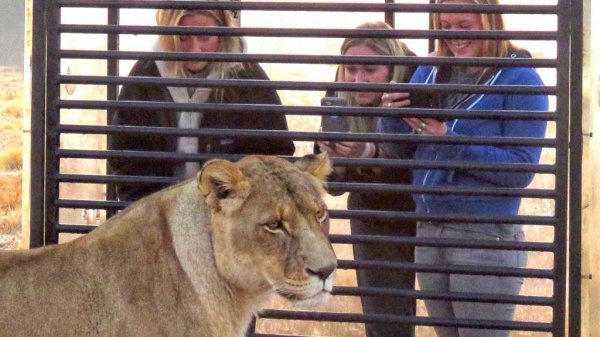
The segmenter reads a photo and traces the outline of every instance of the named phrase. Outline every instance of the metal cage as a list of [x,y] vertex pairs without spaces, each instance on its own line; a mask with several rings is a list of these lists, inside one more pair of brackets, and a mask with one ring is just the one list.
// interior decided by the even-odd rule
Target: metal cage
[[[340,259],[339,270],[390,268],[400,270],[446,272],[521,277],[546,282],[550,294],[543,295],[529,294],[515,296],[428,292],[410,289],[386,289],[339,285],[334,288],[334,297],[384,296],[512,303],[535,310],[550,311],[550,320],[490,321],[450,320],[431,317],[352,313],[334,310],[316,312],[274,308],[264,311],[259,320],[281,320],[312,321],[322,325],[342,323],[361,324],[371,322],[398,324],[508,329],[536,335],[579,336],[581,223],[581,134],[582,4],[576,1],[560,0],[550,5],[506,5],[477,7],[479,11],[555,20],[557,29],[541,30],[469,32],[429,30],[428,13],[473,10],[469,5],[456,8],[438,4],[387,0],[364,2],[251,2],[95,0],[33,0],[33,78],[31,144],[31,247],[54,244],[66,233],[84,234],[95,228],[94,217],[101,219],[128,204],[101,193],[108,184],[121,181],[165,185],[175,182],[174,178],[105,175],[101,164],[109,158],[143,159],[157,161],[203,161],[216,156],[236,160],[240,155],[192,154],[106,150],[101,143],[106,135],[124,132],[157,135],[229,137],[288,139],[298,142],[313,142],[317,140],[342,140],[447,144],[520,145],[546,148],[555,153],[555,162],[529,165],[459,162],[437,163],[425,161],[389,159],[334,159],[335,164],[357,167],[417,168],[490,170],[510,172],[528,172],[553,176],[554,185],[547,188],[466,188],[430,189],[411,185],[363,183],[330,183],[330,190],[339,192],[411,193],[512,196],[549,201],[554,204],[554,214],[523,214],[516,216],[455,215],[389,211],[332,209],[330,213],[333,219],[370,218],[405,219],[420,221],[484,223],[488,221],[546,228],[553,232],[553,239],[544,242],[498,243],[492,248],[504,250],[516,249],[545,254],[553,261],[551,266],[522,268],[474,268]],[[121,101],[117,99],[120,86],[129,83],[157,83],[180,86],[271,88],[281,91],[320,94],[328,90],[385,91],[423,91],[423,86],[408,83],[378,84],[334,83],[332,77],[322,76],[317,80],[277,79],[266,81],[252,80],[160,79],[128,77],[121,72],[127,61],[139,59],[192,60],[266,63],[289,67],[304,65],[334,66],[340,64],[472,65],[513,67],[526,66],[549,70],[555,84],[537,87],[457,85],[433,85],[425,89],[441,92],[542,94],[556,97],[556,107],[549,112],[531,114],[526,111],[493,112],[485,111],[428,111],[407,108],[397,111],[384,108],[335,108],[310,105],[220,105],[219,109],[250,115],[255,111],[282,112],[295,118],[315,118],[328,115],[431,116],[435,113],[458,118],[504,118],[547,121],[556,126],[555,136],[542,138],[430,137],[367,133],[340,133],[299,130],[282,131],[227,129],[201,129],[186,131],[170,128],[112,126],[95,122],[71,122],[67,116],[99,115],[100,120],[113,111],[132,106],[149,109],[208,111],[218,108],[213,104],[183,104]],[[215,53],[195,54],[165,53],[128,49],[122,42],[124,36],[179,34],[258,37],[277,43],[283,39],[338,39],[351,36],[400,38],[425,42],[425,52],[431,49],[436,38],[463,37],[478,39],[507,39],[531,42],[546,41],[554,45],[556,57],[524,59],[471,58],[413,57],[355,57],[281,52]],[[124,12],[136,10],[151,10],[159,8],[231,9],[241,13],[241,28],[158,27],[150,24],[135,25],[122,22]],[[397,28],[391,31],[374,31],[328,26],[305,28],[281,26],[264,28],[244,26],[244,18],[251,13],[276,16],[288,13],[342,15],[374,13]],[[476,248],[491,247],[488,243],[426,240],[421,238],[336,234],[330,240],[336,245],[377,243],[395,245]],[[61,187],[66,186],[93,186],[101,192],[72,196]],[[399,29],[397,24],[417,14],[424,15],[419,29]],[[80,87],[95,88],[100,96],[71,98],[69,91]],[[67,65],[82,64],[90,60],[101,62],[102,68],[80,70],[77,74]],[[81,141],[85,137],[100,137],[100,146],[87,147]],[[64,18],[67,12],[76,10],[85,13],[74,23]],[[85,40],[99,37],[104,45],[98,48],[87,48]],[[280,336],[281,332],[258,331],[255,336]],[[86,169],[85,160],[94,162],[102,170]],[[304,334],[298,331],[287,331],[293,335]],[[83,214],[78,221],[72,214]]]

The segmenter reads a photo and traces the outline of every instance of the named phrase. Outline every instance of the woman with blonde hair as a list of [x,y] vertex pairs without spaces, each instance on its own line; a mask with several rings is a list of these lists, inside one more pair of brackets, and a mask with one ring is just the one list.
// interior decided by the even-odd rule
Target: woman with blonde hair
[[[481,119],[455,118],[448,120],[429,118],[406,117],[402,118],[382,118],[378,126],[378,132],[451,137],[545,137],[546,121],[503,119],[499,118]],[[419,161],[452,162],[534,164],[539,163],[541,148],[515,145],[445,144],[418,143],[411,148],[404,143],[383,144],[380,153],[388,157],[408,157]],[[525,67],[441,66],[419,66],[410,83],[431,84],[458,84],[488,86],[544,86],[536,69]],[[431,189],[466,188],[488,189],[499,188],[525,188],[533,179],[534,173],[470,169],[466,167],[450,169],[419,168],[412,171],[412,185]],[[517,196],[430,194],[413,194],[417,213],[434,215],[442,219],[450,214],[488,216],[514,216],[518,214],[521,198]],[[527,251],[487,249],[470,249],[443,245],[429,246],[423,245],[415,248],[415,263],[478,268],[484,267],[521,268],[526,266]],[[451,273],[432,273],[418,272],[417,279],[421,290],[443,294],[454,293],[466,293],[519,295],[523,282],[522,277]],[[522,225],[490,222],[473,223],[434,221],[423,221],[417,223],[417,237],[443,242],[457,239],[481,242],[524,241]],[[432,93],[429,104],[434,108],[486,111],[518,110],[548,111],[548,96],[502,93],[494,94]],[[501,303],[437,300],[425,299],[425,305],[430,316],[455,319],[512,321],[516,304]],[[434,55],[448,57],[467,57],[530,58],[528,51],[518,49],[506,40],[490,40],[454,38],[437,40]],[[469,31],[504,30],[502,15],[497,13],[442,13],[433,14],[433,27],[438,30]],[[435,326],[435,331],[439,337],[509,337],[509,330],[480,329]],[[383,95],[384,106],[405,107],[410,104],[410,93],[391,93]],[[435,3],[459,5],[498,5],[498,0],[439,0]]]
[[[414,69],[403,65],[377,65],[343,64],[338,67],[336,82],[373,83],[396,82],[400,83],[409,81]],[[358,56],[415,56],[405,44],[394,38],[357,37],[344,39],[341,48],[341,55]],[[361,192],[350,192],[348,199],[348,210],[395,210],[414,211],[414,205],[409,194],[391,194],[383,195]],[[357,269],[358,284],[362,287],[380,287],[412,290],[415,284],[414,272],[407,270],[393,270],[389,269],[373,270]],[[411,221],[394,221],[379,219],[350,219],[352,235],[415,236],[415,223]],[[406,170],[381,170],[377,172],[363,169],[337,167],[330,179],[334,181],[382,183],[410,183],[410,173]],[[353,247],[355,260],[374,260],[412,263],[414,254],[412,246],[379,244],[355,244]],[[411,298],[387,296],[362,296],[363,313],[370,314],[389,314],[403,316],[415,316],[415,301]],[[327,151],[331,157],[355,157],[368,156],[375,146],[365,147],[365,142],[335,142],[319,141],[315,146],[315,152]],[[378,118],[365,116],[355,117],[337,117],[346,130],[329,130],[325,119],[332,116],[322,116],[322,131],[342,131],[366,133],[375,132]],[[366,323],[367,337],[414,336],[414,326],[402,324]],[[330,92],[326,95],[345,99],[349,106],[381,106],[382,92]],[[385,22],[370,22],[359,25],[356,29],[393,29]]]
[[[251,140],[226,136],[178,137],[120,133],[109,136],[109,149],[190,153],[292,155],[294,151],[293,141],[284,139],[255,138]],[[285,115],[281,113],[262,112],[249,114],[220,111],[193,112],[185,111],[150,111],[139,108],[118,109],[110,121],[114,125],[192,128],[257,129],[288,130]],[[119,95],[119,101],[153,101],[183,103],[201,103],[258,104],[280,105],[281,101],[275,90],[266,88],[228,87],[223,88],[179,87],[144,83],[123,85]],[[130,76],[173,78],[234,79],[249,79],[268,80],[268,76],[258,64],[250,63],[194,60],[170,61],[144,59],[137,61],[130,72]],[[238,36],[183,35],[161,35],[153,49],[158,52],[224,53],[244,53],[244,41]],[[194,175],[202,163],[188,162],[138,160],[116,158],[109,160],[109,173],[124,175],[176,177],[183,180]],[[229,10],[159,9],[156,16],[157,25],[163,26],[212,27],[235,27],[235,20]],[[117,199],[134,201],[158,189],[162,186],[125,183],[120,183],[113,186]]]
[[[158,51],[171,52],[185,51],[194,52],[221,52],[242,53],[244,49],[244,42],[240,36],[204,36],[182,35],[161,35],[158,39]],[[197,11],[161,9],[156,12],[156,21],[158,26],[213,26],[234,27],[236,23],[230,11],[224,10],[201,10]],[[185,77],[206,67],[207,77],[212,78],[227,78],[233,75],[242,68],[242,64],[235,62],[215,62],[209,63],[205,61],[164,61],[165,66],[171,74],[181,77]],[[202,40],[207,43],[201,45]],[[211,42],[216,43],[211,46]]]

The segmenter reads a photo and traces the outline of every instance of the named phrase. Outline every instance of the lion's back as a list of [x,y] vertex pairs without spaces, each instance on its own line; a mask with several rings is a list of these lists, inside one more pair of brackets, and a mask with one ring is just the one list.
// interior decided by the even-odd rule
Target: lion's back
[[178,263],[172,244],[169,229],[159,208],[169,206],[164,203],[165,196],[178,194],[169,190],[140,201],[111,219],[91,233],[68,243],[29,250],[9,251],[0,251],[0,337],[11,336],[59,336],[63,337],[94,336],[118,337],[123,336],[160,336],[169,331],[168,336],[179,337],[192,336],[209,337],[203,331],[207,329],[196,319],[202,311],[197,296]]

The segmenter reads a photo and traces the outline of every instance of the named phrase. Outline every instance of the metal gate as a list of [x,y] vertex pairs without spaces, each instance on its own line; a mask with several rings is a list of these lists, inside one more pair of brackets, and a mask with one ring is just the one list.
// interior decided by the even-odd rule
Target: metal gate
[[[534,115],[516,111],[503,115],[515,119],[548,121],[557,131],[546,138],[497,138],[467,137],[427,139],[434,143],[505,145],[513,144],[543,148],[554,153],[555,162],[528,165],[452,162],[441,165],[426,161],[387,159],[334,159],[335,163],[355,167],[419,168],[447,168],[468,167],[472,169],[514,172],[530,172],[553,177],[551,186],[524,189],[504,188],[487,189],[451,188],[447,190],[428,190],[409,185],[357,183],[330,183],[331,191],[355,191],[513,196],[553,203],[553,214],[523,214],[516,216],[495,217],[471,215],[422,214],[411,212],[332,209],[330,213],[333,219],[371,218],[407,219],[417,221],[458,221],[476,223],[491,221],[508,224],[522,224],[534,230],[548,230],[551,234],[549,240],[496,245],[496,249],[518,249],[545,256],[550,264],[525,268],[449,269],[443,266],[340,259],[339,270],[390,268],[400,270],[449,272],[523,277],[546,289],[539,294],[470,296],[453,293],[434,293],[409,289],[380,289],[341,284],[334,288],[334,299],[379,296],[513,303],[532,313],[517,321],[448,320],[423,315],[402,316],[345,312],[341,306],[317,312],[275,308],[264,311],[257,323],[256,336],[328,334],[343,336],[344,324],[374,323],[509,329],[529,335],[580,336],[581,119],[582,2],[562,0],[547,5],[506,5],[478,7],[478,11],[507,13],[524,20],[555,22],[555,29],[497,31],[473,33],[428,30],[428,13],[453,11],[442,5],[388,0],[357,2],[249,2],[97,0],[34,0],[33,10],[31,196],[31,247],[57,243],[62,235],[87,233],[108,214],[126,207],[127,203],[106,196],[105,187],[112,183],[143,179],[143,183],[165,185],[175,182],[174,178],[104,175],[104,162],[110,158],[144,159],[158,161],[201,162],[216,155],[105,150],[106,135],[125,132],[159,135],[174,131],[150,127],[141,127],[129,130],[105,124],[106,116],[116,109],[133,106],[176,111],[183,108],[193,111],[216,109],[210,104],[184,105],[150,102],[117,101],[120,84],[153,80],[123,76],[124,61],[141,59],[232,61],[245,61],[289,67],[304,65],[330,66],[353,63],[422,65],[467,64],[535,67],[549,71],[552,84],[541,87],[504,86],[485,88],[478,86],[434,85],[428,89],[442,92],[543,94],[556,98],[555,110]],[[548,41],[555,50],[555,57],[538,57],[531,59],[473,59],[467,60],[427,57],[362,57],[357,58],[318,54],[253,52],[236,54],[214,53],[187,55],[183,53],[160,53],[130,49],[122,43],[124,37],[170,34],[231,35],[263,38],[256,45],[292,39],[327,39],[360,36],[392,37],[429,43],[436,38],[459,36],[494,39],[500,38],[530,42]],[[282,92],[302,92],[319,95],[328,90],[389,91],[423,90],[414,84],[359,84],[335,83],[330,75],[311,80],[285,77],[269,81],[184,79],[158,80],[173,86],[274,88]],[[122,23],[123,13],[128,11],[187,7],[198,9],[230,9],[242,14],[242,28],[178,28]],[[283,14],[340,16],[371,13],[396,26],[392,32],[357,30],[345,25],[304,28],[287,26],[287,21],[269,28],[244,26],[244,17],[251,12],[276,17]],[[209,135],[215,137],[231,136],[248,138],[292,139],[300,148],[317,140],[347,140],[385,142],[421,142],[413,135],[331,133],[302,129],[286,131],[220,129],[191,131],[191,136]],[[386,116],[428,114],[415,109],[398,112],[383,108],[332,108],[303,103],[295,105],[227,105],[228,111],[242,113],[257,111],[280,112],[298,120],[334,114]],[[330,237],[336,247],[370,242],[411,246],[480,247],[477,242],[433,242],[421,238],[336,234]],[[399,23],[423,13],[421,27],[398,29]],[[459,111],[450,114],[457,117],[485,118],[487,111]],[[267,320],[277,327],[278,322],[308,322],[308,328],[289,323],[282,328],[272,328],[260,322]],[[79,88],[92,88],[98,96],[76,96]],[[65,18],[70,10],[81,13],[73,23]],[[105,42],[99,47],[86,44],[99,36]],[[91,123],[76,119],[88,114],[96,116]],[[84,66],[90,59],[100,63],[102,67]],[[217,155],[227,159],[238,159],[239,154]],[[90,147],[83,139],[95,138]],[[76,193],[90,187],[89,193]]]

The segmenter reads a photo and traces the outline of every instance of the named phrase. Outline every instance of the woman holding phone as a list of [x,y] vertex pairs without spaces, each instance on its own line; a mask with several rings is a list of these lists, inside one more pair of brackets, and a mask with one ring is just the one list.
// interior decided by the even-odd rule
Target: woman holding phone
[[[335,81],[342,82],[365,83],[404,82],[409,80],[414,69],[404,66],[343,64],[339,66]],[[415,56],[405,45],[396,39],[382,38],[346,38],[341,47],[341,55],[368,56]],[[389,194],[385,195],[361,192],[351,192],[348,197],[348,210],[395,210],[414,211],[414,205],[409,194]],[[414,289],[414,272],[406,270],[394,270],[388,269],[374,270],[358,269],[357,276],[359,285],[363,287],[378,287],[408,289]],[[350,219],[352,235],[414,236],[415,223],[411,221],[396,221],[372,219]],[[380,260],[394,262],[413,262],[413,247],[401,245],[371,244],[355,244],[353,247],[355,260]],[[391,174],[385,170],[377,173],[369,169],[336,167],[331,181],[357,182],[410,183],[410,175],[407,170],[395,171]],[[361,299],[364,312],[368,314],[388,314],[404,316],[415,316],[415,301],[411,298],[402,298],[390,296],[365,296]],[[316,152],[328,152],[331,157],[369,157],[374,155],[375,145],[362,142],[337,142],[319,141],[314,148]],[[335,121],[328,120],[329,116],[322,116],[322,131],[374,132],[379,118],[371,117],[337,117]],[[329,92],[323,101],[324,105],[340,105],[340,100],[345,105],[353,106],[374,107],[382,105],[382,92]],[[366,327],[367,337],[414,336],[414,327],[408,325],[367,323]],[[388,24],[382,22],[360,24],[356,29],[392,29]]]
[[[430,118],[383,118],[378,127],[378,132],[453,137],[467,136],[478,137],[544,137],[546,122],[533,120],[489,119],[453,119],[445,122]],[[502,146],[471,144],[435,144],[419,143],[412,149],[401,143],[383,144],[380,154],[392,157],[410,156],[418,161],[531,164],[539,163],[541,148],[513,145]],[[420,66],[410,82],[436,84],[440,83],[480,85],[544,86],[541,78],[533,68],[521,67],[498,68],[475,66]],[[509,216],[518,214],[521,198],[517,196],[426,194],[413,194],[417,212],[437,215],[466,214]],[[460,169],[414,169],[412,180],[413,185],[430,187],[503,188],[525,188],[532,180],[534,173]],[[521,268],[526,266],[527,251],[418,246],[415,250],[415,262],[422,264]],[[442,293],[483,293],[518,295],[524,278],[487,275],[440,273],[416,273],[421,290]],[[443,240],[460,239],[489,242],[524,240],[522,225],[497,223],[456,223],[423,221],[417,224],[417,237]],[[473,94],[449,93],[435,97],[434,106],[445,109],[478,110],[513,110],[548,111],[548,97],[543,95],[503,94]],[[509,303],[466,302],[442,300],[424,300],[428,314],[433,317],[480,320],[512,320],[516,305]],[[495,57],[530,58],[528,51],[518,49],[509,40],[472,40],[462,38],[437,40],[434,55],[446,57]],[[489,30],[504,30],[502,15],[498,13],[432,13],[434,29],[478,31]],[[435,326],[435,331],[439,337],[508,337],[510,330],[477,329]],[[411,104],[409,93],[384,94],[382,105],[402,108]],[[496,5],[498,0],[437,0],[436,3]]]

